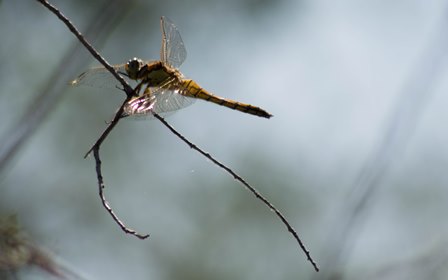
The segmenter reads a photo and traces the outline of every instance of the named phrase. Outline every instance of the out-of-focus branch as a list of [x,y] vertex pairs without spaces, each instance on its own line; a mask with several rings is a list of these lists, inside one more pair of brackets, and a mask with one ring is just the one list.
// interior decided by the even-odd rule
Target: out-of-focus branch
[[431,89],[439,75],[441,69],[445,62],[443,59],[448,55],[448,38],[445,33],[448,26],[448,6],[434,38],[412,70],[409,79],[405,85],[385,126],[383,136],[376,148],[368,158],[351,187],[351,191],[340,212],[336,214],[334,220],[335,224],[329,234],[327,243],[322,246],[326,252],[323,265],[327,268],[325,272],[314,279],[335,279],[339,274],[343,273],[345,264],[348,259],[357,234],[371,209],[377,193],[390,169],[400,158],[413,134],[416,125],[432,93]]
[[68,265],[64,264],[53,255],[34,243],[29,239],[24,231],[20,229],[16,216],[12,215],[13,216],[6,217],[0,216],[0,276],[7,275],[6,272],[12,277],[20,270],[30,266],[34,266],[59,279],[77,279],[81,280],[87,278],[79,273],[68,267]]

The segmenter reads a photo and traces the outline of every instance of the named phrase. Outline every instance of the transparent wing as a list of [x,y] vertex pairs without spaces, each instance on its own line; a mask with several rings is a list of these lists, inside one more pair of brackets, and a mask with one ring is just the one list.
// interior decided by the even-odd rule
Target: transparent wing
[[179,32],[177,28],[174,23],[165,17],[161,17],[162,42],[161,51],[161,58],[162,62],[166,63],[172,67],[177,68],[185,61],[187,54],[183,41]]
[[165,90],[154,94],[155,96],[155,103],[152,111],[156,113],[172,112],[186,107],[194,103],[195,99],[188,97],[179,94],[179,90]]
[[195,99],[180,94],[180,89],[172,82],[166,85],[156,88],[148,88],[149,92],[130,100],[124,107],[125,114],[129,116],[135,116],[148,115],[154,113],[161,114],[169,112],[173,112],[188,106],[194,103]]
[[[102,67],[96,67],[88,70],[79,75],[78,77],[70,82],[70,86],[87,86],[112,89],[110,88],[116,89],[117,87],[121,87],[121,85],[115,78],[106,68]],[[125,67],[125,63],[120,65],[115,65],[113,66],[117,71],[120,74],[126,79],[126,75],[124,65]]]

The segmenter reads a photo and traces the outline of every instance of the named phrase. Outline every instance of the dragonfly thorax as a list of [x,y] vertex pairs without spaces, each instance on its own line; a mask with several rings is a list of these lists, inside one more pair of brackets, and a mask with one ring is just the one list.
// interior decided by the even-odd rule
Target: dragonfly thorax
[[142,80],[146,84],[152,87],[160,86],[162,84],[167,82],[172,79],[177,79],[178,76],[176,71],[169,68],[163,63],[160,61],[156,61],[154,62],[150,62],[141,67],[138,75],[138,79]]
[[170,68],[160,61],[147,62],[143,62],[142,60],[137,58],[133,58],[126,63],[125,68],[126,73],[130,79],[140,81],[152,87],[158,86],[162,83],[167,81],[170,78],[179,77],[181,76],[180,72]]

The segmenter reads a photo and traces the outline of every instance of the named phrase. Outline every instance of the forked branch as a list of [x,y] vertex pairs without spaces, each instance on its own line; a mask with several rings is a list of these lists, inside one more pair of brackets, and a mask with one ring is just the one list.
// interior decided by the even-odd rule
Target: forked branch
[[[55,14],[59,19],[65,23],[70,30],[98,61],[122,84],[127,97],[117,112],[114,118],[85,156],[86,158],[92,151],[95,159],[97,177],[98,181],[99,195],[103,205],[115,221],[121,228],[125,232],[133,235],[141,239],[144,239],[150,236],[140,234],[134,230],[127,227],[116,215],[105,198],[104,191],[105,186],[103,180],[101,169],[101,162],[99,152],[100,146],[105,139],[122,117],[125,104],[134,95],[134,91],[129,85],[105,59],[90,45],[82,35],[66,17],[57,9],[44,0],[37,0]],[[214,164],[223,169],[243,185],[269,208],[275,213],[295,239],[316,271],[319,271],[319,268],[295,230],[283,214],[259,192],[231,169],[220,162],[208,153],[201,149],[178,132],[161,117],[154,113],[154,116],[174,134],[187,144],[191,148],[195,150],[213,162]]]
[[119,121],[123,113],[124,106],[134,94],[134,90],[130,86],[117,72],[95,49],[84,37],[70,21],[70,20],[63,15],[60,11],[45,0],[36,0],[39,2],[56,15],[61,20],[86,48],[92,55],[96,59],[122,84],[123,88],[126,93],[127,97],[115,115],[114,119],[109,124],[105,130],[98,139],[85,156],[86,157],[92,152],[93,152],[95,160],[99,194],[102,204],[115,221],[125,233],[131,234],[141,239],[146,239],[150,235],[143,235],[128,227],[121,221],[112,209],[106,199],[104,192],[105,185],[104,184],[101,169],[101,163],[99,150],[102,143]]

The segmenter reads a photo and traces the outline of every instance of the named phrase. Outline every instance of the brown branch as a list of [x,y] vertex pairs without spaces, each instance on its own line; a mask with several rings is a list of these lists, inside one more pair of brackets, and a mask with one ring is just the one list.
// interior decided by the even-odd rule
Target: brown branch
[[273,211],[286,227],[293,236],[305,254],[308,260],[313,266],[316,271],[320,271],[316,263],[312,258],[309,252],[295,230],[291,225],[285,216],[267,199],[256,189],[248,183],[240,176],[231,169],[216,159],[211,155],[200,148],[190,141],[176,130],[170,125],[159,115],[154,113],[153,115],[174,134],[184,142],[191,148],[195,150],[204,156],[211,161],[216,165],[231,175],[236,180],[242,184],[260,200],[268,207]]
[[117,125],[123,114],[125,104],[129,101],[130,97],[127,97],[122,104],[116,113],[113,119],[108,125],[101,135],[94,144],[86,153],[83,158],[87,158],[89,154],[95,150],[99,150],[100,147],[103,142],[115,126]]
[[[99,152],[100,147],[103,142],[122,117],[125,104],[135,95],[135,91],[129,85],[105,59],[89,44],[83,36],[65,16],[57,9],[44,0],[37,0],[55,14],[60,20],[64,22],[71,31],[78,39],[101,64],[122,84],[127,97],[116,113],[114,118],[85,156],[86,157],[93,151],[96,164],[96,170],[100,197],[103,205],[115,221],[121,228],[125,232],[133,235],[141,239],[145,239],[150,236],[140,234],[134,230],[129,228],[119,219],[110,206],[104,195],[104,190],[105,186],[103,180],[101,169],[101,162]],[[275,213],[295,239],[307,257],[308,261],[312,264],[315,270],[319,271],[318,267],[298,235],[296,231],[282,213],[258,191],[232,170],[223,164],[191,142],[178,132],[161,117],[156,113],[152,114],[173,133],[189,146],[213,162],[214,164],[223,169],[241,183],[270,209]]]
[[[85,47],[76,40],[72,42],[46,80],[41,86],[37,88],[26,109],[19,113],[21,115],[0,138],[0,173],[17,154],[24,145],[32,136],[53,111],[66,93],[67,79],[73,77],[75,70],[85,63],[87,55],[91,54],[85,51]],[[101,6],[95,9],[95,13],[91,15],[90,19],[86,24],[83,34],[86,38],[93,37],[97,45],[102,45],[110,35],[112,30],[125,16],[128,10],[132,8],[132,1],[112,0],[103,3]]]
[[105,197],[104,192],[105,184],[104,186],[103,179],[101,169],[101,162],[99,154],[99,146],[93,149],[93,153],[95,158],[97,175],[99,187],[99,193],[103,205],[112,217],[116,223],[120,226],[123,231],[129,234],[131,234],[141,239],[145,239],[149,237],[149,234],[143,235],[128,227],[120,220],[109,205],[109,204]]
[[110,206],[105,196],[104,191],[105,186],[104,183],[101,168],[101,161],[99,152],[101,144],[106,138],[119,121],[122,115],[124,106],[128,101],[131,97],[127,97],[115,115],[114,119],[112,120],[92,147],[85,155],[84,158],[86,158],[92,151],[94,156],[98,183],[99,193],[100,198],[102,203],[104,207],[109,213],[113,219],[120,227],[125,233],[133,235],[141,239],[145,239],[149,237],[149,234],[141,234],[130,228],[125,225],[118,217]]
[[84,37],[68,19],[55,7],[44,0],[36,0],[39,2],[52,12],[63,22],[64,22],[69,29],[88,50],[92,55],[95,58],[122,84],[127,97],[115,115],[115,117],[85,156],[86,158],[92,151],[94,154],[98,182],[99,194],[102,204],[115,221],[125,233],[131,234],[141,239],[146,239],[150,235],[143,235],[128,227],[121,221],[109,205],[104,194],[104,190],[105,186],[103,180],[101,169],[101,162],[99,152],[100,147],[102,143],[119,121],[122,115],[124,106],[131,97],[134,96],[134,91],[130,86],[117,72],[95,49]]
[[94,58],[100,62],[122,85],[124,90],[129,97],[133,96],[133,90],[123,77],[119,75],[115,68],[112,67],[95,49],[84,37],[78,30],[70,20],[66,17],[55,7],[45,0],[36,0],[39,2],[56,15],[68,28],[86,48],[90,52]]

